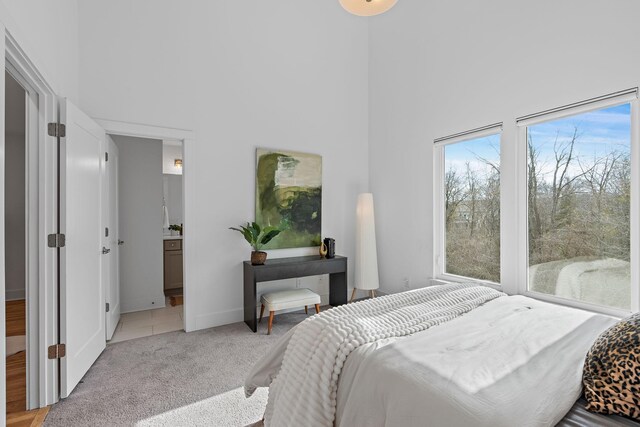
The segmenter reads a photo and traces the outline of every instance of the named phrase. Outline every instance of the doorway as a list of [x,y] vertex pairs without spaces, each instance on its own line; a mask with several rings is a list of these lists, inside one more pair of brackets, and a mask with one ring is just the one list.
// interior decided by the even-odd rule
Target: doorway
[[107,139],[110,146],[109,162],[117,171],[117,186],[116,199],[109,202],[110,206],[117,205],[117,245],[111,245],[110,250],[116,250],[119,263],[119,304],[120,318],[112,335],[108,337],[110,343],[114,343],[173,331],[184,330],[183,309],[183,252],[182,228],[184,224],[182,202],[182,142],[116,135],[108,135]]
[[[100,160],[104,154],[105,130],[107,134],[151,138],[173,138],[182,142],[184,148],[193,146],[194,138],[192,131],[104,120],[93,120],[64,98],[59,98],[10,33],[0,23],[7,70],[26,92],[26,204],[26,286],[24,302],[26,383],[25,390],[27,408],[37,408],[54,403],[68,395],[105,346],[105,287],[101,275],[105,270],[101,261],[100,247],[107,249],[102,226],[102,186],[99,176],[104,165]],[[185,260],[183,279],[184,287],[184,328],[189,331],[196,328],[196,317],[189,307],[188,281],[193,267],[188,264],[187,249],[190,243],[185,234],[182,244]],[[5,354],[0,361],[0,408],[6,405]],[[0,285],[0,314],[5,310],[5,287],[3,281]],[[0,186],[5,187],[5,158],[0,160]],[[192,214],[193,206],[184,202],[185,223]],[[0,254],[0,272],[5,268],[5,252]],[[0,323],[2,339],[6,338],[5,321]],[[0,207],[0,220],[4,223],[4,207]],[[0,137],[0,148],[4,149],[4,133]],[[86,316],[89,310],[100,316]],[[184,201],[188,202],[190,198],[185,190]],[[0,108],[7,108],[2,98]],[[184,189],[191,187],[184,183]]]
[[6,384],[6,399],[7,425],[12,425],[19,420],[34,419],[39,411],[27,411],[39,406],[37,399],[38,330],[36,325],[38,301],[38,214],[37,178],[38,174],[38,140],[37,136],[38,94],[9,63],[5,72],[5,142],[4,199],[5,213],[4,220],[5,306]]

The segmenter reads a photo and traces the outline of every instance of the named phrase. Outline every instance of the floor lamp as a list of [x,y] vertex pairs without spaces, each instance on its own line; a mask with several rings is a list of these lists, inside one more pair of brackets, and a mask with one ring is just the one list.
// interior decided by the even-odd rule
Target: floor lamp
[[369,291],[371,298],[375,297],[375,290],[379,288],[379,283],[376,242],[374,212],[373,195],[370,193],[359,194],[357,203],[355,263],[355,285],[351,297],[351,302],[354,300],[357,289]]

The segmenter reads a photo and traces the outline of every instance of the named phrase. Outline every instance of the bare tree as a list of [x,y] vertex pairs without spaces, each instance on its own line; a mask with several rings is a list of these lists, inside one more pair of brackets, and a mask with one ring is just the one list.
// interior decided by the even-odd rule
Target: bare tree
[[466,169],[465,177],[466,183],[466,194],[465,198],[467,202],[469,216],[468,221],[469,233],[469,237],[473,237],[476,226],[478,213],[478,203],[480,187],[480,178],[477,173],[477,172],[472,169],[469,162],[466,162]]
[[575,149],[575,145],[578,139],[578,128],[574,127],[573,134],[569,142],[559,142],[559,131],[554,142],[554,159],[555,161],[551,186],[552,190],[552,201],[550,217],[550,229],[556,229],[557,225],[558,213],[560,202],[562,197],[568,194],[571,189],[574,182],[582,177],[584,173],[569,177],[570,168],[576,160],[574,153]]
[[538,170],[539,154],[534,146],[533,142],[529,133],[528,138],[528,205],[529,213],[528,217],[529,225],[529,233],[530,251],[536,251],[538,239],[542,236],[543,231],[538,199],[539,193],[538,183],[539,181]]
[[464,200],[464,190],[461,178],[457,174],[455,169],[451,168],[445,173],[445,199],[446,221],[446,229],[450,231],[454,219],[460,205]]

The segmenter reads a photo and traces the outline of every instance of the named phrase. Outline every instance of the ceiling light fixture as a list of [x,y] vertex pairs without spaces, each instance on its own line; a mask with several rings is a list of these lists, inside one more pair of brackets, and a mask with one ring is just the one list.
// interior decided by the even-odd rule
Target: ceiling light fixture
[[359,16],[374,16],[385,12],[392,8],[396,4],[397,0],[338,0],[344,9],[353,14]]
[[175,159],[174,164],[174,166],[178,168],[182,168],[183,164],[183,163],[182,159]]

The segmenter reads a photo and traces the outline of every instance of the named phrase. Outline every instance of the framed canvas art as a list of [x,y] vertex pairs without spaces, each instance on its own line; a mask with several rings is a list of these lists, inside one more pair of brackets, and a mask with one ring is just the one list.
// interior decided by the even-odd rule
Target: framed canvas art
[[318,155],[280,150],[274,150],[258,148],[256,156],[256,222],[262,226],[277,226],[283,230],[279,236],[267,245],[264,249],[278,249],[320,246],[321,236],[322,174],[322,157]]

